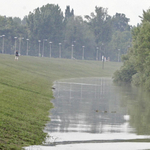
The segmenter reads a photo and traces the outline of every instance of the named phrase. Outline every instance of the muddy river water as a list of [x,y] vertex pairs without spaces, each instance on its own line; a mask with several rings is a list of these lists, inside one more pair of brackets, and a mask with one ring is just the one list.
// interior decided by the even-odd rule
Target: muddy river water
[[42,145],[26,147],[25,150],[54,150],[91,150],[95,149],[106,150],[146,150],[150,149],[150,143],[148,142],[150,138],[150,95],[138,88],[136,88],[130,85],[115,85],[110,78],[80,78],[78,79],[72,79],[56,81],[54,84],[54,95],[55,99],[51,101],[53,102],[54,108],[50,110],[50,116],[51,120],[46,126],[44,132],[47,132],[49,135],[46,140],[46,142]]

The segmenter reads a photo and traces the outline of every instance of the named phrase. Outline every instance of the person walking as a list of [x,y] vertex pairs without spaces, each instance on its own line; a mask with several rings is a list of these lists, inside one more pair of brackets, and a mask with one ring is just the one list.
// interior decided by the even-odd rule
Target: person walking
[[18,52],[19,51],[16,51],[15,56],[15,60],[18,60],[19,55]]

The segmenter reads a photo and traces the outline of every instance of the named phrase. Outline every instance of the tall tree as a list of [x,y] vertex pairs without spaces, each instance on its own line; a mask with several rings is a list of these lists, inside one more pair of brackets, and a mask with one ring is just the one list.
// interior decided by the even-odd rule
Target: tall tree
[[74,16],[74,12],[73,8],[70,12],[70,6],[67,6],[65,12],[65,19],[67,20],[69,18]]
[[132,40],[131,33],[131,26],[129,24],[129,20],[130,19],[126,18],[125,14],[116,13],[112,18],[111,20],[112,30],[112,35],[111,42],[108,43],[107,49],[108,54],[111,59],[112,60],[116,61],[121,60],[121,56],[122,54],[126,54],[128,49],[131,45],[131,38]]
[[[26,19],[27,21],[27,25],[29,36],[30,39],[35,43],[31,44],[35,47],[31,48],[36,50],[35,52],[37,53],[37,47],[38,45],[36,44],[38,40],[46,39],[53,42],[54,44],[58,44],[62,39],[63,27],[63,21],[64,19],[63,14],[59,6],[58,5],[48,4],[44,6],[43,6],[40,8],[35,9],[34,12],[29,14]],[[50,55],[48,53],[48,51],[46,55]]]
[[112,26],[114,31],[122,31],[120,32],[125,31],[130,31],[130,27],[131,27],[129,24],[130,19],[126,17],[126,15],[125,14],[117,13],[112,17]]
[[97,44],[98,46],[101,43],[106,43],[110,41],[111,39],[111,24],[110,19],[112,18],[108,15],[107,10],[107,9],[100,7],[95,7],[95,13],[97,14],[91,13],[91,16],[85,16],[86,20],[87,18],[88,23],[91,27],[91,30],[92,28],[95,36],[95,41]]
[[[128,81],[132,81],[135,85],[139,85],[143,86],[148,90],[150,91],[150,67],[149,69],[150,63],[150,22],[149,18],[150,14],[150,10],[146,11],[148,12],[143,11],[143,13],[142,22],[140,26],[134,27],[132,31],[133,39],[132,45],[133,45],[128,54],[123,57],[125,61],[124,60],[124,64],[120,70],[115,73],[114,79],[118,81],[119,80],[125,81],[123,80],[125,76],[124,72],[126,72],[126,78],[128,78]],[[135,70],[134,72],[132,71]],[[131,67],[132,65],[132,69]]]
[[92,31],[88,25],[84,22],[82,17],[80,16],[74,16],[76,17],[71,17],[67,20],[66,29],[64,34],[65,40],[65,46],[67,54],[66,54],[68,58],[70,58],[71,46],[72,45],[74,45],[74,57],[80,59],[82,59],[82,53],[83,47],[84,45],[86,50],[85,57],[86,58],[91,59],[95,58],[92,56],[95,54],[93,54],[95,43],[94,39],[94,35]]

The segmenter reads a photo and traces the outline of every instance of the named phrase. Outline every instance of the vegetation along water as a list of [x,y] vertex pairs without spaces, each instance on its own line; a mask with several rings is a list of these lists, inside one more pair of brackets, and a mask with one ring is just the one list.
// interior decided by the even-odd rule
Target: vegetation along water
[[128,53],[122,56],[122,61],[123,59],[124,64],[121,68],[121,69],[116,71],[113,78],[115,82],[128,82],[141,87],[148,91],[150,91],[150,49],[150,10],[146,11],[143,11],[143,16],[141,17],[142,21],[142,23],[138,26],[133,28],[132,33],[132,46],[128,51]]

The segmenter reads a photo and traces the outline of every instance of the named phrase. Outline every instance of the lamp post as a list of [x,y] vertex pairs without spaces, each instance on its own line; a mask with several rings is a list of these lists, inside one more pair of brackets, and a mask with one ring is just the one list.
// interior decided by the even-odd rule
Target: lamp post
[[3,39],[2,49],[2,53],[4,53],[4,39],[5,35],[2,35]]
[[28,45],[29,39],[25,39],[27,40],[27,50],[26,55],[28,55]]
[[25,38],[21,37],[19,39],[19,55],[21,55],[21,41]]
[[84,60],[84,50],[85,46],[82,46],[83,50],[82,55],[82,60]]
[[40,51],[40,46],[41,40],[38,40],[39,44],[39,58],[41,56]]
[[72,48],[71,55],[71,59],[73,59],[73,49],[74,45],[72,43]]
[[61,58],[61,43],[59,43],[59,58]]
[[43,48],[42,53],[42,57],[44,57],[44,42],[48,40],[47,39],[43,39]]
[[120,53],[120,49],[118,49],[118,63],[120,61],[119,59],[120,55],[119,57]]
[[52,42],[51,41],[49,42],[50,46],[50,59],[51,57],[51,46]]
[[74,56],[74,43],[76,43],[76,41],[72,41],[72,50],[71,55],[71,59],[75,58],[74,57],[73,54]]
[[96,55],[96,60],[98,60],[98,50],[99,48],[97,46],[96,50],[97,48]]
[[16,41],[17,37],[13,37],[15,38],[15,53],[16,51]]

